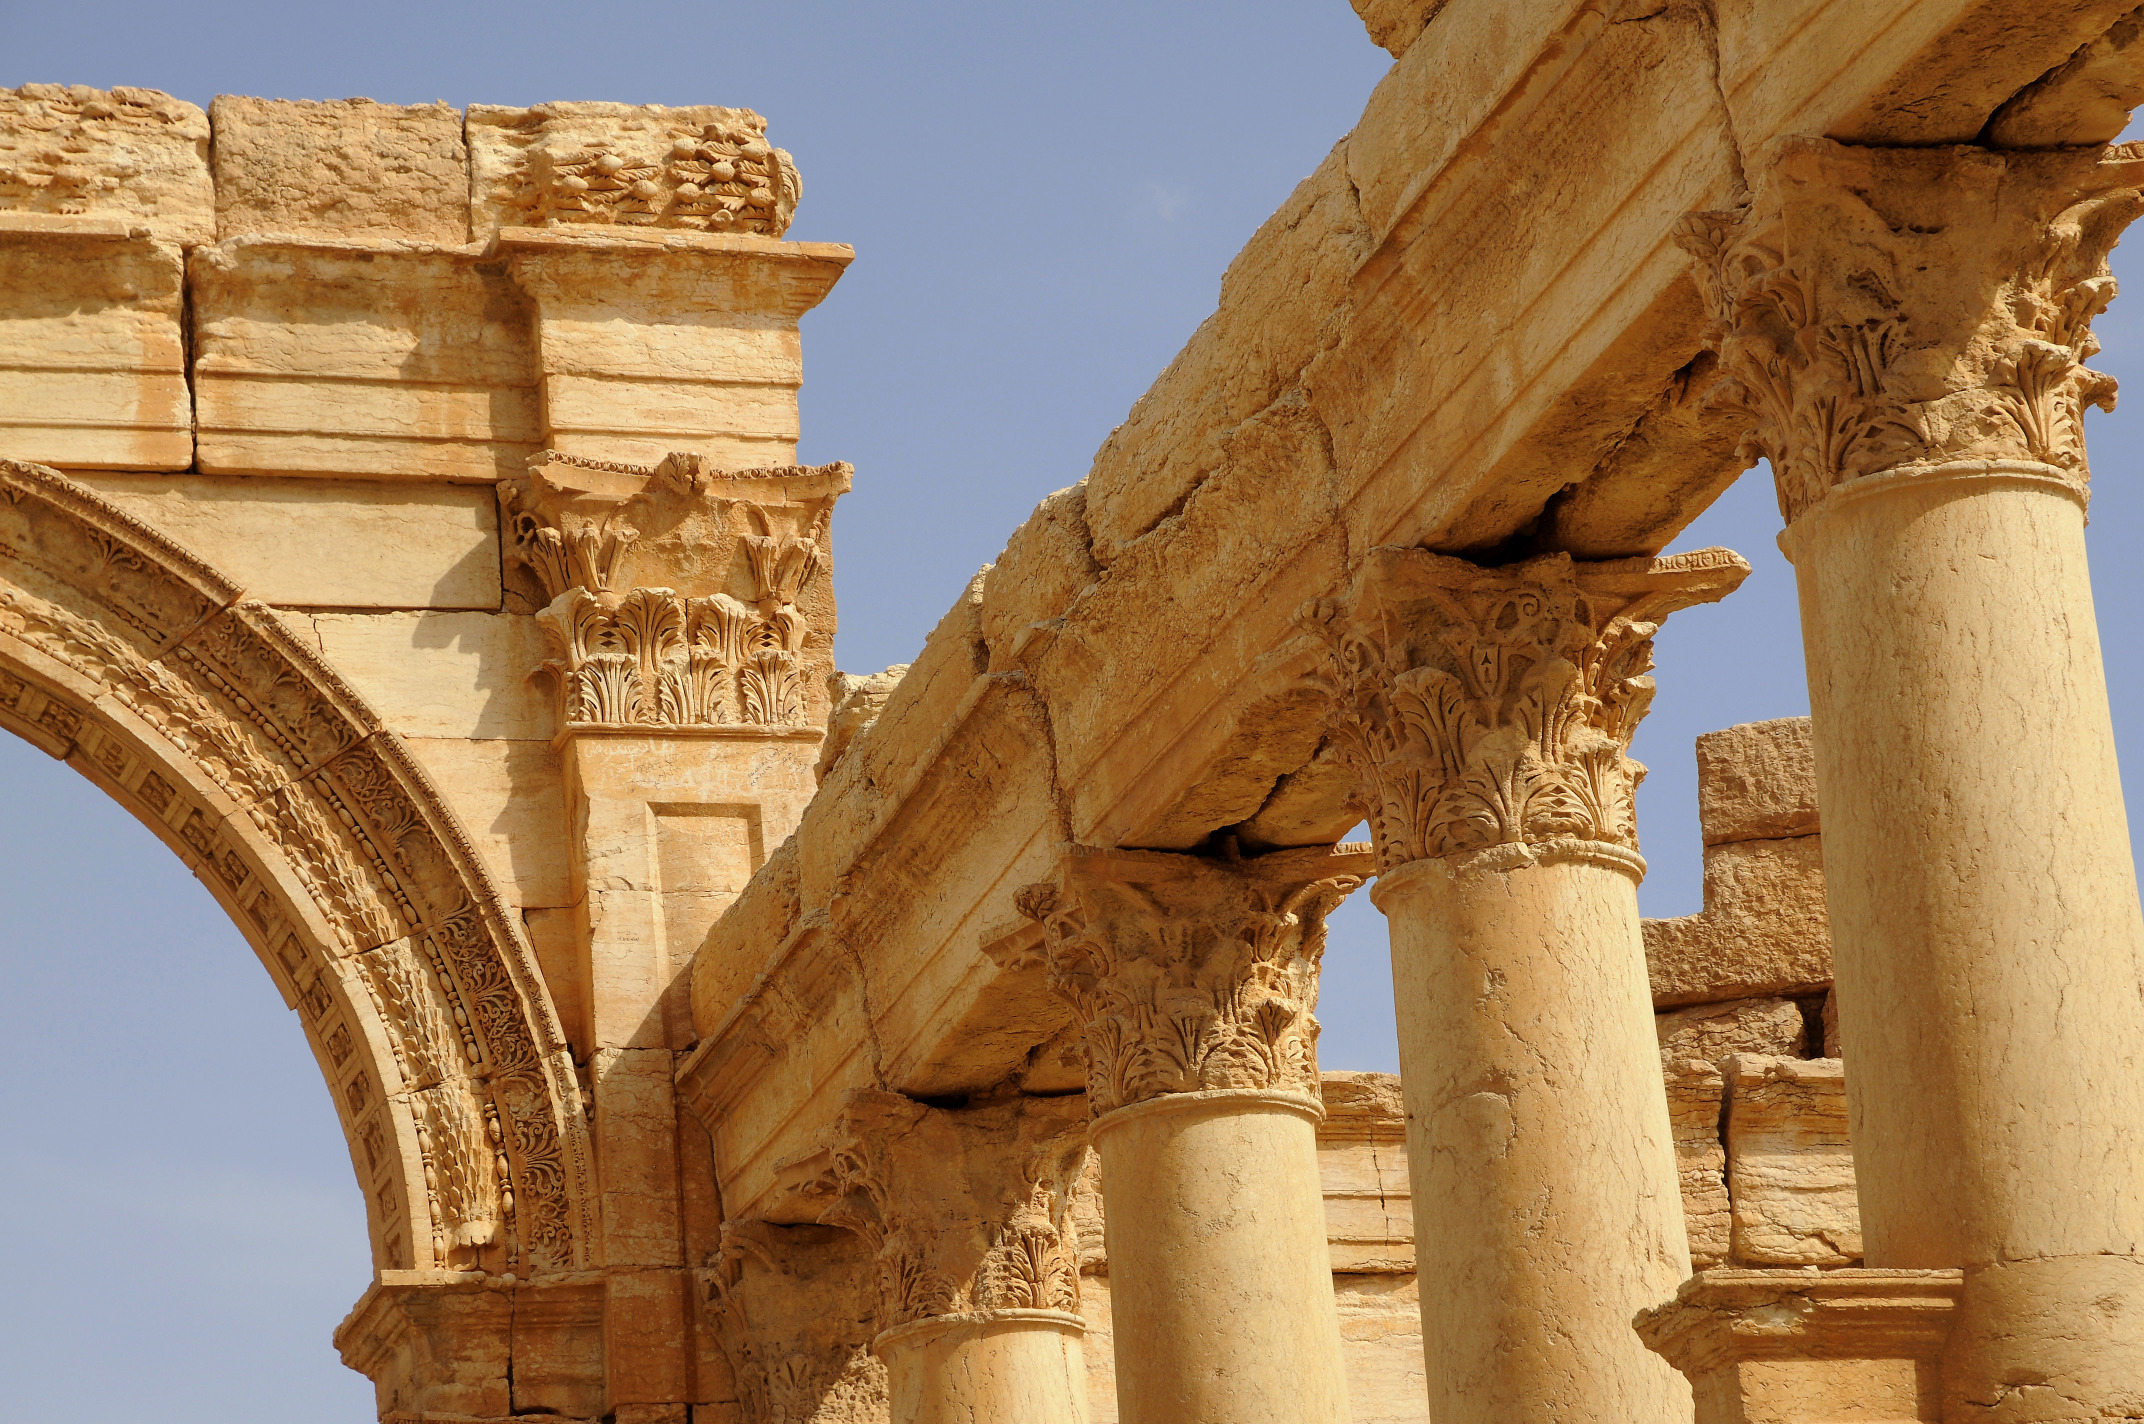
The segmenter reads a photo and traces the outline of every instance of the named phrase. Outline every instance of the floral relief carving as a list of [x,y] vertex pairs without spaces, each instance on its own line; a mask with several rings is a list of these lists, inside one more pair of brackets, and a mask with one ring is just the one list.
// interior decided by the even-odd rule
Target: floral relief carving
[[932,1317],[1011,1309],[1078,1310],[1077,1242],[1069,1217],[1070,1191],[1084,1158],[1084,1111],[1077,1101],[1031,1098],[956,1110],[937,1109],[896,1094],[863,1090],[849,1095],[837,1124],[832,1168],[816,1189],[827,1198],[819,1220],[856,1232],[876,1254],[883,1329]]
[[1724,597],[1748,574],[1746,562],[1718,548],[1665,558],[1579,563],[1561,554],[1494,569],[1416,549],[1373,549],[1349,601],[1319,600],[1301,616],[1322,657],[1310,681],[1327,696],[1327,735],[1355,775],[1381,873],[1418,859],[1484,850],[1498,845],[1571,839],[1637,850],[1634,795],[1645,769],[1628,756],[1629,743],[1653,696],[1651,647],[1661,621],[1672,611]]
[[1049,986],[1075,1008],[1084,1033],[1090,1106],[1096,1115],[1167,1093],[1223,1089],[1259,1089],[1317,1095],[1318,980],[1328,912],[1363,882],[1368,857],[1321,848],[1279,852],[1249,860],[1074,849],[1056,881],[1026,886],[1015,899],[1021,912],[1042,925]]
[[560,685],[560,717],[567,726],[794,727],[809,722],[805,670],[813,620],[803,609],[824,586],[831,505],[849,481],[846,465],[718,472],[696,457],[678,454],[651,468],[575,460],[547,453],[523,479],[500,485],[513,558],[536,582],[550,603],[537,615],[552,654],[543,666]]
[[[2006,153],[1967,149],[1871,149],[1796,138],[1773,149],[1750,207],[1689,215],[1677,226],[1676,242],[1698,260],[1697,277],[1713,318],[1703,340],[1719,358],[1719,378],[1704,400],[1746,421],[1743,457],[1771,461],[1783,515],[1791,522],[1838,484],[1890,469],[1986,459],[2042,464],[2082,488],[2088,479],[2082,420],[2087,407],[2113,408],[2115,382],[2084,364],[2099,348],[2090,325],[2116,293],[2105,259],[2120,231],[2143,207],[2144,151],[2131,144],[2102,151]],[[1975,210],[1975,221],[1930,227],[1910,215],[1960,207]]]
[[[559,1032],[530,998],[533,967],[517,980],[513,966],[525,958],[468,841],[422,773],[344,685],[224,581],[81,488],[42,468],[0,460],[0,485],[9,495],[0,527],[0,633],[96,684],[236,806],[229,820],[211,815],[78,713],[86,753],[126,789],[217,877],[291,974],[300,1004],[339,1067],[352,1051],[346,1026],[328,1024],[339,979],[352,994],[360,982],[380,1016],[418,1138],[436,1234],[417,1264],[476,1264],[475,1252],[504,1238],[504,1261],[554,1270],[585,1259],[587,1151],[577,1089],[557,1064]],[[355,974],[305,969],[311,957],[288,928],[292,917],[269,901],[251,862],[264,850],[275,854],[330,936],[329,957],[354,956]],[[353,1141],[378,1127],[372,1084],[394,1081],[381,1069],[349,1079]],[[10,706],[28,684],[9,672]],[[234,843],[234,826],[259,837]],[[388,1183],[377,1199],[398,1202]]]
[[513,180],[520,190],[516,202],[532,226],[615,225],[780,237],[789,225],[802,192],[802,180],[789,153],[766,142],[766,119],[748,109],[720,109],[712,122],[674,126],[663,133],[619,130],[600,142],[556,147],[541,142],[525,151]]

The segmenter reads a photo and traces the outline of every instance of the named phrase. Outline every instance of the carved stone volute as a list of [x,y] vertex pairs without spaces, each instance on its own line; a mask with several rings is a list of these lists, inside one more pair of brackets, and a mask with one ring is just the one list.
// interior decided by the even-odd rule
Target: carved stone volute
[[2125,226],[2144,208],[2144,148],[2003,152],[1971,148],[1879,149],[1802,137],[1780,142],[1754,177],[1757,194],[1747,209],[1691,214],[1676,239],[1693,257],[1713,318],[1705,343],[1720,357],[1721,378],[1705,399],[1747,418],[1743,455],[1772,461],[1783,515],[1791,522],[1840,483],[1891,469],[1990,460],[2043,465],[2082,490],[2088,478],[2082,421],[2086,406],[2113,407],[2115,382],[2083,364],[2098,348],[2089,324],[2115,295],[2106,257]]
[[930,1318],[1009,1310],[1051,1310],[1074,1313],[1079,1305],[1077,1240],[1068,1215],[1072,1188],[1085,1158],[1085,1105],[1077,1098],[1020,1098],[957,1110],[935,1108],[897,1094],[865,1089],[849,1095],[836,1127],[832,1170],[818,1185],[827,1198],[819,1220],[859,1233],[878,1255],[882,1329]]
[[1024,887],[1016,898],[1020,910],[1043,927],[1049,985],[1079,1013],[1088,1060],[1088,1099],[1096,1115],[1169,1093],[1238,1088],[1317,1095],[1316,1006],[1326,913],[1361,884],[1371,865],[1357,847],[1314,847],[1240,859],[1070,847],[1056,880]]
[[1577,840],[1637,850],[1634,793],[1645,769],[1627,755],[1631,739],[1653,696],[1651,646],[1660,622],[1672,611],[1725,597],[1750,571],[1740,556],[1718,548],[1664,558],[1579,563],[1560,553],[1494,569],[1416,549],[1373,549],[1348,600],[1312,604],[1302,621],[1322,646],[1323,664],[1312,680],[1328,695],[1328,735],[1356,774],[1381,873],[1422,858],[1482,851],[1501,845]]
[[828,533],[833,504],[851,485],[848,464],[726,471],[688,454],[672,455],[653,468],[587,461],[546,451],[523,476],[498,486],[509,566],[527,598],[546,604],[537,616],[552,650],[545,668],[557,677],[564,726],[797,727],[820,720],[809,694],[819,683],[807,675],[824,659],[833,628]]

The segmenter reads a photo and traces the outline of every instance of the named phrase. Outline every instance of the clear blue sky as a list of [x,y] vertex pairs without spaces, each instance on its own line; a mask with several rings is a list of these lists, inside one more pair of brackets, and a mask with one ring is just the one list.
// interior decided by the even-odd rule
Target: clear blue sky
[[[32,81],[155,86],[204,106],[216,94],[524,104],[563,98],[750,105],[766,115],[808,183],[791,237],[854,243],[859,259],[825,306],[805,320],[804,459],[858,465],[837,529],[840,664],[857,672],[908,659],[960,589],[1043,495],[1080,479],[1104,436],[1213,306],[1222,269],[1249,234],[1350,126],[1386,64],[1343,0],[1231,3],[610,5],[109,3],[66,6],[0,0],[0,86]],[[236,932],[172,857],[88,784],[20,742],[0,741],[0,1071],[5,1073],[0,1215],[15,1228],[0,1286],[0,1415],[83,1424],[371,1420],[370,1386],[335,1360],[328,1334],[368,1281],[362,1208],[326,1093],[295,1024]],[[1655,771],[1640,798],[1651,915],[1694,911],[1700,897],[1691,738],[1706,729],[1807,710],[1790,574],[1771,543],[1779,524],[1765,473],[1746,477],[1677,547],[1724,543],[1751,557],[1758,573],[1727,605],[1677,614],[1659,643],[1661,693],[1637,750]],[[2095,417],[2095,570],[2118,720],[2134,767],[2144,673],[2136,636],[2144,507],[2134,416]],[[1395,1067],[1382,923],[1360,895],[1339,913],[1326,982],[1327,1067]],[[2144,317],[2119,304],[2101,323],[2105,368],[2144,389]]]

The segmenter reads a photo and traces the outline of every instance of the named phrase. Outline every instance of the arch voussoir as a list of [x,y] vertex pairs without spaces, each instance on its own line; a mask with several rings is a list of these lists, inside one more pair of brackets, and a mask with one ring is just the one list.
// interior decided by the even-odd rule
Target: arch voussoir
[[71,764],[142,820],[189,865],[241,929],[300,1018],[332,1092],[366,1196],[378,1268],[477,1268],[533,1275],[585,1266],[592,1229],[592,1162],[580,1093],[561,1030],[524,935],[435,786],[359,695],[231,580],[84,488],[43,467],[0,459],[0,724]]

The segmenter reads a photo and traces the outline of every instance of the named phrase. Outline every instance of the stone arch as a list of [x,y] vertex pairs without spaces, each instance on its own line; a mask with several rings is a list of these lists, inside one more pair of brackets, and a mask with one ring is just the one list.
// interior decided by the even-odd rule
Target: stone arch
[[0,725],[62,758],[122,804],[186,861],[240,928],[301,1020],[336,1105],[366,1197],[375,1269],[481,1269],[525,1276],[584,1267],[590,1260],[593,1161],[582,1097],[562,1031],[524,933],[429,778],[362,699],[233,582],[93,493],[42,466],[0,459]]

